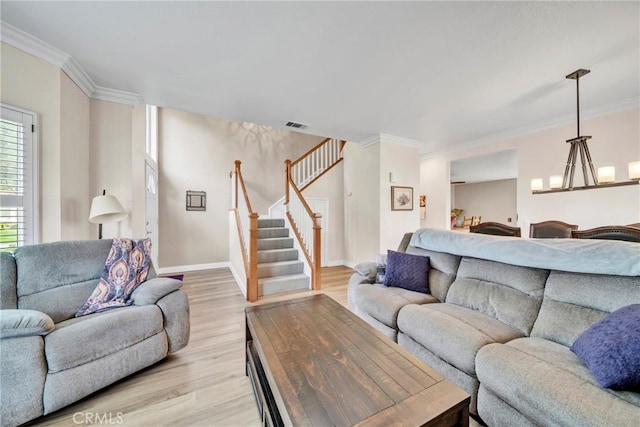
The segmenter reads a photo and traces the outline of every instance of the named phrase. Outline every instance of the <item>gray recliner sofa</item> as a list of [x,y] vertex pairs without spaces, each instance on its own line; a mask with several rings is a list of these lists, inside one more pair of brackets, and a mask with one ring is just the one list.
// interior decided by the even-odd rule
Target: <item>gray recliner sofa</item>
[[0,402],[2,426],[15,426],[64,407],[116,381],[157,362],[187,345],[190,331],[188,298],[180,289],[182,282],[174,279],[156,277],[152,266],[148,278],[132,293],[133,305],[75,318],[75,314],[88,298],[98,283],[111,246],[112,240],[91,240],[48,243],[17,248],[14,254],[0,253],[0,281],[1,287],[0,324]]
[[623,306],[640,303],[640,245],[636,243],[569,239],[522,239],[424,229],[414,233],[405,252],[430,257],[429,283],[431,290],[430,295],[373,283],[375,263],[363,263],[357,267],[348,287],[348,303],[351,310],[472,395],[470,410],[490,426],[607,426],[637,425],[640,416],[640,392],[607,390],[599,385],[589,370],[570,349],[577,337],[591,325]]

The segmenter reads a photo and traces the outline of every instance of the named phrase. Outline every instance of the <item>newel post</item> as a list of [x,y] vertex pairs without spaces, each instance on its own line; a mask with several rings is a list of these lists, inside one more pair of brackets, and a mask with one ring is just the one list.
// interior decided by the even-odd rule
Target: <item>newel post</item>
[[250,302],[254,302],[258,300],[258,221],[259,214],[254,212],[249,214],[250,222],[250,244],[249,253],[249,273],[247,295],[247,300]]
[[321,288],[321,219],[322,215],[319,213],[313,213],[313,257],[314,259],[312,269],[313,267],[313,273],[312,290],[320,290]]
[[234,199],[234,206],[233,206],[236,210],[238,207],[238,189],[239,179],[238,177],[240,173],[241,165],[241,161],[236,159],[235,164],[235,187],[234,192],[235,190]]
[[286,161],[285,159],[285,196],[284,203],[285,205],[289,203],[289,185],[291,169],[291,160],[287,159]]

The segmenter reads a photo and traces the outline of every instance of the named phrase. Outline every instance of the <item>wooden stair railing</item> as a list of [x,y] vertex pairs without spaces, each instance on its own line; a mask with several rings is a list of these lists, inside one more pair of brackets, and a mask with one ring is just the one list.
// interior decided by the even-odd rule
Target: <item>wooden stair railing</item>
[[[235,168],[230,174],[234,184],[232,208],[235,212],[236,223],[242,254],[246,277],[246,297],[248,302],[254,302],[258,300],[258,258],[257,254],[258,246],[258,214],[252,210],[241,170],[241,161],[235,160]],[[246,245],[247,233],[249,238],[249,247]],[[239,197],[239,189],[242,189],[242,197]]]
[[342,159],[342,150],[347,141],[329,138],[326,138],[317,145],[305,153],[297,159],[291,162],[291,176],[293,181],[301,192],[339,163]]
[[302,191],[339,163],[342,159],[342,149],[347,141],[327,138],[294,161],[285,160],[285,196],[284,203],[286,210],[286,215],[308,263],[311,269],[311,282],[313,290],[320,290],[321,284],[321,214],[312,211],[304,197]]

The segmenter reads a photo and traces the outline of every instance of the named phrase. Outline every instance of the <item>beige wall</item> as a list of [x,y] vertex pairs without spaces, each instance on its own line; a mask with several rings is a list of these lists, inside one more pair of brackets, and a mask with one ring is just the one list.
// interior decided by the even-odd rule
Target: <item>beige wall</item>
[[[379,178],[380,202],[380,236],[379,249],[380,253],[385,253],[389,249],[396,250],[403,236],[407,232],[414,231],[420,227],[419,210],[420,158],[419,149],[388,142],[382,135],[380,144],[380,174]],[[392,186],[412,187],[414,191],[413,211],[391,211],[391,190]],[[391,183],[389,177],[390,172],[393,172],[395,182]]]
[[[549,175],[563,174],[568,154],[568,147],[565,141],[575,136],[575,123],[563,126],[491,144],[481,147],[423,159],[421,165],[421,175],[422,188],[427,196],[427,219],[424,224],[437,228],[446,228],[450,207],[449,187],[442,184],[449,183],[449,163],[453,160],[482,155],[515,147],[518,151],[517,210],[519,219],[517,225],[527,231],[529,223],[552,219],[557,219],[577,224],[583,229],[609,224],[624,224],[640,221],[640,186],[632,186],[550,194],[532,195],[530,188],[531,178],[544,178],[547,189]],[[588,143],[595,167],[610,165],[616,166],[618,180],[627,180],[627,162],[640,159],[640,110],[634,109],[603,116],[581,120],[582,134],[594,136]],[[579,166],[576,171],[576,185],[582,185],[582,175]]]
[[[204,264],[229,261],[228,211],[230,207],[230,182],[229,173],[234,167],[235,159],[242,161],[242,169],[253,210],[265,215],[271,205],[284,195],[284,159],[294,159],[318,143],[322,138],[241,122],[234,122],[207,116],[163,108],[159,110],[159,218],[160,240],[159,263],[161,267]],[[186,190],[207,191],[207,208],[205,212],[185,211]]]
[[65,73],[61,73],[61,98],[60,121],[61,125],[60,152],[61,233],[59,240],[79,240],[91,238],[90,233],[90,225],[88,221],[91,198],[89,186],[89,144],[90,100]]
[[516,224],[517,204],[517,179],[507,179],[494,181],[455,185],[454,198],[451,205],[457,208],[464,209],[462,216],[470,217],[473,216],[481,216],[483,222],[498,222],[512,226]]
[[1,47],[1,102],[39,113],[40,165],[41,170],[40,191],[41,214],[40,221],[40,242],[60,240],[62,233],[61,209],[60,134],[61,121],[60,112],[61,103],[60,98],[61,70],[57,67],[2,42]]
[[426,217],[420,221],[420,226],[424,227],[440,229],[446,229],[450,227],[450,206],[451,202],[450,179],[450,162],[445,158],[435,158],[431,159],[422,160],[420,164],[420,194],[425,194],[426,198]]
[[345,238],[344,243],[345,263],[352,266],[360,262],[374,260],[379,252],[380,238],[380,193],[379,189],[380,165],[380,143],[366,148],[354,143],[347,143],[343,151],[344,161],[344,224]]
[[341,162],[303,191],[303,195],[307,198],[327,199],[329,211],[327,218],[323,218],[321,222],[323,229],[328,228],[328,235],[323,243],[328,245],[328,258],[326,261],[329,266],[340,265],[344,262],[344,242],[345,238],[344,229],[344,197],[343,193],[344,181],[344,161]]
[[[116,196],[127,212],[131,213],[133,196],[132,191],[132,106],[92,99],[90,111],[90,192],[92,197],[101,194],[103,189],[109,194]],[[132,219],[130,214],[125,220],[115,223],[103,223],[103,238],[132,237]],[[91,224],[91,235],[97,237],[97,224]]]

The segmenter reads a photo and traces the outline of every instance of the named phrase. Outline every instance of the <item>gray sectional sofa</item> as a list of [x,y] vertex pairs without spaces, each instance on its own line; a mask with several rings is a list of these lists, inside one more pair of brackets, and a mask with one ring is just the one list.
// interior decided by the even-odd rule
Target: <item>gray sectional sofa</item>
[[92,314],[77,318],[73,317],[96,287],[111,247],[111,240],[59,242],[21,247],[12,255],[6,252],[0,253],[0,277],[1,293],[0,316],[0,417],[2,426],[15,426],[64,407],[114,382],[155,363],[186,346],[189,339],[189,306],[186,294],[180,290],[182,281],[166,278],[156,278],[152,267],[148,278],[132,293],[133,305]]
[[371,283],[375,277],[375,263],[364,263],[357,266],[348,286],[348,308],[472,395],[471,412],[477,415],[489,426],[633,426],[640,424],[640,393],[632,391],[616,391],[600,387],[591,372],[569,348],[577,337],[591,325],[623,306],[640,303],[640,243],[568,239],[525,239],[424,229],[414,232],[405,252],[430,257],[429,294]]

